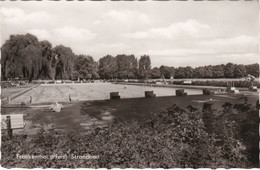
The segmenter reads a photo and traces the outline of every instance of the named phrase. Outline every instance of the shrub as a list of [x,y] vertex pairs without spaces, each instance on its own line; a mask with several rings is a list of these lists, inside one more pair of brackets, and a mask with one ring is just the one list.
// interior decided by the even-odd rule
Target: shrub
[[[20,136],[14,136],[13,140],[8,140],[4,135],[2,139],[2,167],[13,167],[34,168],[38,167],[45,168],[130,168],[188,168],[214,168],[219,167],[232,168],[236,167],[243,168],[253,166],[248,163],[246,155],[256,147],[250,146],[251,138],[249,133],[247,136],[250,141],[244,142],[236,137],[237,130],[232,122],[233,117],[223,111],[219,116],[213,115],[216,111],[212,109],[212,105],[206,103],[203,108],[202,112],[190,105],[185,110],[175,105],[160,113],[152,113],[141,122],[131,121],[124,121],[117,119],[112,122],[110,128],[102,128],[94,127],[88,131],[78,127],[73,128],[65,133],[51,129],[47,130],[43,128],[37,134],[25,139]],[[40,155],[63,154],[72,155],[70,154],[82,155],[86,154],[95,155],[99,155],[99,159],[95,160],[73,160],[69,156],[67,160],[20,159],[16,159],[16,153],[23,154],[35,154]],[[221,120],[217,117],[227,117],[218,125],[223,129],[222,133],[218,133],[212,128],[208,134],[208,125],[211,129],[215,122],[212,120]],[[244,117],[240,120],[245,122],[243,128],[251,125],[246,119],[254,122],[253,117],[252,108],[242,111],[248,112],[250,116]],[[235,111],[243,107],[233,109],[231,104],[226,104],[222,106]],[[245,151],[244,143],[248,144]],[[248,133],[247,130],[240,135]],[[253,153],[247,156],[255,156]],[[258,134],[254,133],[253,137]]]

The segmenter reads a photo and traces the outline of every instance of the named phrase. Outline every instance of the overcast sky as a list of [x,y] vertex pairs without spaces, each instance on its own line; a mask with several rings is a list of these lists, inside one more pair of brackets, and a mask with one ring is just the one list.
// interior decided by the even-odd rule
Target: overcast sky
[[61,44],[72,48],[74,54],[83,54],[90,55],[96,60],[108,54],[114,55],[121,54],[133,54],[138,58],[145,54],[150,55],[153,67],[162,65],[175,66],[200,66],[212,64],[212,65],[230,62],[246,64],[259,62],[259,46],[258,42],[259,22],[258,14],[259,8],[258,2],[256,1],[242,1],[236,2],[228,1],[212,2],[205,1],[199,2],[187,1],[189,2],[180,1],[158,2],[154,1],[136,2],[95,2],[91,1],[85,2],[53,2],[49,1],[41,2],[1,2],[0,14],[1,16],[1,36],[2,44],[8,39],[11,34],[23,34],[30,33],[36,35],[39,40],[48,40],[54,46]]

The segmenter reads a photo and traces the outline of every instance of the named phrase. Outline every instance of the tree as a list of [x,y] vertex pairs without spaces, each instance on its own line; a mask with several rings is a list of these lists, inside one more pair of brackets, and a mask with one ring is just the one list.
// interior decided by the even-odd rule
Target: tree
[[52,70],[51,65],[52,55],[53,57],[52,50],[52,44],[50,42],[46,41],[43,41],[39,42],[40,44],[41,53],[42,57],[42,66],[39,73],[39,77],[44,79],[46,78],[51,79],[52,77],[51,72]]
[[246,67],[245,69],[244,65],[235,65],[234,73],[234,77],[237,78],[245,77],[246,75]]
[[129,55],[121,54],[123,55],[118,55],[115,57],[118,65],[118,69],[116,74],[117,78],[123,79],[130,78],[136,78],[137,72],[137,60],[134,55]]
[[186,71],[185,67],[179,67],[176,69],[175,76],[177,78],[186,78]]
[[74,63],[74,77],[73,75],[74,79],[76,76],[81,79],[94,79],[99,78],[98,69],[98,65],[91,56],[81,55],[79,55],[75,58]]
[[177,78],[193,78],[194,74],[194,69],[192,67],[188,66],[186,67],[179,67],[176,69],[175,76]]
[[146,79],[150,77],[155,78],[159,78],[158,74],[160,73],[160,76],[168,79],[172,77],[183,78],[228,78],[243,77],[249,74],[259,78],[259,65],[258,63],[246,65],[238,65],[231,63],[212,66],[211,65],[198,67],[194,69],[188,66],[186,67],[182,67],[176,68],[162,65],[159,69],[157,68],[151,69],[151,61],[149,56],[145,55],[140,57],[139,64],[134,55],[128,55],[122,54],[115,57],[108,55],[99,60],[99,64],[93,60],[87,62],[92,62],[93,66],[90,76],[85,74],[79,75],[79,73],[74,67],[75,56],[71,48],[60,45],[53,48],[51,43],[47,41],[38,41],[37,37],[31,34],[27,34],[25,35],[11,35],[9,39],[5,42],[1,48],[1,71],[2,79],[13,78],[17,77],[31,81],[34,79],[68,79],[73,77],[84,76],[94,78],[98,78],[100,73],[102,78],[120,78],[124,79],[129,78],[139,78]]
[[255,76],[255,77],[259,77],[259,64],[257,63],[248,65],[245,66],[247,74],[249,74]]
[[212,66],[211,65],[209,66],[204,66],[204,78],[212,78],[213,77]]
[[60,46],[56,46],[53,50],[53,53],[51,59],[51,71],[52,79],[67,79],[71,78],[71,76],[73,68],[73,63],[75,56],[71,49],[71,48],[63,46],[64,45],[58,45]]
[[195,67],[194,75],[195,73],[194,77],[199,78],[204,78],[204,74],[205,70],[204,67],[197,67],[196,69]]
[[115,76],[116,72],[118,68],[117,62],[115,58],[113,56],[109,55],[105,56],[104,57],[99,59],[99,73],[101,78],[109,79],[113,79]]
[[224,78],[225,65],[221,64],[223,65],[216,65],[212,67],[212,70],[213,78]]
[[175,76],[175,71],[174,67],[170,67],[162,65],[159,69],[161,73],[161,76],[168,79]]
[[145,56],[141,56],[140,60],[139,58],[139,62],[138,73],[140,78],[144,79],[148,79],[150,75],[151,69],[151,61],[149,56],[147,55],[143,55]]
[[158,67],[154,67],[151,71],[151,78],[156,79],[160,78],[161,76],[160,69]]
[[185,68],[185,74],[186,72],[185,78],[193,78],[194,70],[192,67],[188,66],[186,67]]
[[41,55],[40,46],[38,40],[36,36],[29,34],[25,34],[27,35],[11,35],[10,37],[1,48],[2,55],[1,64],[2,68],[1,68],[3,80],[4,78],[5,80],[10,77],[12,78],[16,77],[23,78],[31,80],[37,78],[38,75],[41,68]]
[[[41,52],[39,48],[31,44],[25,48],[21,50],[21,58],[25,59],[24,60],[22,65],[22,69],[23,75],[27,75],[25,74],[27,73],[29,80],[30,83],[32,80],[33,79],[38,78],[38,77],[41,67],[42,62],[41,61]],[[19,68],[19,64],[17,63],[18,68]],[[19,77],[22,77],[20,74]],[[20,67],[19,71],[21,69]]]
[[225,72],[224,75],[225,73],[225,78],[234,78],[234,73],[235,65],[232,63],[228,63],[229,64],[226,64],[225,68]]
[[69,78],[72,71],[73,65],[74,55],[71,49],[67,47],[60,45],[52,49],[52,45],[47,41],[43,41],[39,42],[36,36],[29,34],[24,35],[11,35],[10,37],[2,47],[2,56],[3,56],[1,61],[2,65],[2,70],[3,79],[7,79],[9,77],[18,77],[28,79],[30,82],[32,79],[45,78],[49,78],[53,79],[58,78],[65,79]]

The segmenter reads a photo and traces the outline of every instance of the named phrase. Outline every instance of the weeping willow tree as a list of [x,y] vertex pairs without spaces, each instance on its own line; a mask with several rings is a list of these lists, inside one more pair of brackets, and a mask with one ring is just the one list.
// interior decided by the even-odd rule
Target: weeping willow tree
[[9,39],[5,42],[1,49],[2,54],[1,65],[2,80],[6,80],[9,78],[13,78],[17,77],[31,81],[34,79],[69,79],[71,76],[73,68],[73,63],[75,56],[71,49],[71,48],[60,45],[53,48],[51,43],[47,41],[38,41],[36,36],[29,34],[24,35],[11,35]]
[[70,79],[73,70],[74,60],[75,56],[71,49],[71,48],[63,46],[64,45],[58,45],[60,46],[56,46],[53,50],[53,52],[51,60],[51,71],[52,79]]
[[42,57],[41,62],[42,60],[42,66],[39,73],[39,78],[42,79],[50,79],[52,78],[52,74],[51,61],[53,57],[52,46],[52,44],[50,42],[46,41],[41,41],[40,43],[41,49],[41,53]]
[[2,70],[2,78],[4,79],[17,77],[25,79],[29,79],[29,81],[37,77],[42,65],[41,60],[41,54],[40,45],[38,41],[37,37],[34,36],[30,34],[25,34],[27,35],[11,35],[9,41],[8,39],[4,45],[3,45],[1,49],[2,53],[1,66],[2,64],[1,72]]

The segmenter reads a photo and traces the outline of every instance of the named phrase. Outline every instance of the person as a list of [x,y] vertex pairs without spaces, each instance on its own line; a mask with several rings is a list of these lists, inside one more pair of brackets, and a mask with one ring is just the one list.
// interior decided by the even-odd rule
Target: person
[[63,107],[63,105],[58,103],[56,100],[55,104],[53,104],[48,108],[55,112],[60,112]]
[[252,75],[248,74],[248,76],[246,78],[247,81],[251,83],[249,88],[252,88],[253,87],[253,83],[255,79],[256,78]]

